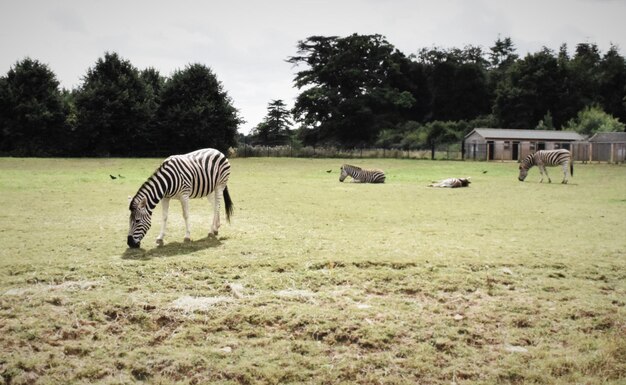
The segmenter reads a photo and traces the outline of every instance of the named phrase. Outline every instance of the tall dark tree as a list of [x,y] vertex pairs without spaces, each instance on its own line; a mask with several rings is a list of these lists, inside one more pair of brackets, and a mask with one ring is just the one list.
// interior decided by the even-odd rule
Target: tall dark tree
[[421,50],[418,56],[418,60],[427,65],[427,71],[431,98],[430,103],[430,114],[427,120],[451,121],[472,119],[490,112],[491,106],[491,101],[487,78],[487,62],[480,47],[468,46],[463,49],[447,49],[434,48]]
[[141,139],[144,149],[142,152],[147,155],[150,155],[154,148],[160,146],[162,136],[160,132],[161,128],[157,116],[157,110],[161,102],[161,95],[166,82],[166,78],[160,75],[159,71],[153,68],[150,68],[140,71],[140,78],[145,84],[147,88],[147,106],[150,118],[146,125],[145,133]]
[[227,154],[228,147],[235,146],[238,125],[243,122],[229,97],[223,87],[209,67],[199,64],[193,64],[177,72],[166,82],[161,95],[161,102],[157,114],[160,126],[161,142],[156,146],[171,153],[183,153],[206,147],[215,148]]
[[142,154],[145,150],[144,139],[151,117],[151,97],[150,90],[141,78],[138,70],[128,61],[121,58],[115,53],[106,53],[103,58],[98,59],[94,67],[88,70],[83,83],[76,93],[76,105],[78,117],[78,124],[77,133],[83,140],[81,147],[93,155],[127,155]]
[[290,133],[290,128],[292,124],[290,117],[290,113],[282,100],[278,99],[279,100],[273,100],[268,104],[267,115],[261,123],[254,128],[253,135],[254,139],[258,144],[271,145],[283,144],[288,142]]
[[620,55],[616,46],[611,46],[607,53],[603,57],[599,65],[598,90],[598,94],[599,101],[607,113],[619,119],[623,122],[626,122],[626,106],[623,104],[626,97],[626,61],[624,57]]
[[339,143],[349,146],[373,143],[380,130],[394,124],[398,109],[409,109],[415,101],[410,92],[391,85],[390,78],[397,78],[400,63],[408,59],[398,51],[380,35],[359,35],[355,34],[344,38],[314,36],[298,43],[298,55],[287,60],[296,65],[307,65],[306,69],[297,73],[295,83],[298,88],[305,90],[297,97],[293,112],[296,119],[302,123],[305,131],[305,142],[314,140]]
[[503,39],[499,37],[498,38],[492,47],[490,47],[488,74],[488,80],[491,104],[492,106],[495,99],[497,89],[499,84],[504,81],[508,69],[517,61],[519,57],[516,52],[516,48],[510,36]]
[[557,59],[551,50],[545,48],[538,53],[529,54],[523,59],[516,62],[507,70],[505,79],[498,84],[494,109],[494,113],[500,124],[504,127],[524,129],[531,129],[537,126],[538,122],[545,116],[548,111],[552,112],[555,126],[559,127],[565,122],[565,118],[559,114],[559,99],[563,92],[564,79],[562,71],[560,71]]
[[516,53],[516,49],[514,44],[511,38],[509,37],[502,39],[498,37],[498,38],[494,44],[494,46],[490,47],[489,59],[490,69],[496,69],[505,70],[513,64],[519,57]]
[[15,64],[8,72],[7,77],[0,77],[0,152],[22,156],[32,156],[55,155],[63,153],[63,143],[62,139],[65,119],[63,104],[58,82],[54,73],[44,64],[29,57]]

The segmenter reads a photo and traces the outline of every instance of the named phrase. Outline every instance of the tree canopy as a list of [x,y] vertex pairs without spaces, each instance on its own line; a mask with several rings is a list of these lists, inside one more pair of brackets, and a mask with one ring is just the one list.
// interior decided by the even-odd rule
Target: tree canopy
[[[573,129],[589,135],[601,130],[623,130],[626,119],[626,61],[615,45],[603,53],[595,43],[579,43],[571,52],[565,44],[554,50],[546,47],[520,56],[511,37],[499,37],[488,50],[470,44],[462,48],[426,47],[407,55],[396,48],[383,35],[352,35],[346,36],[312,36],[298,42],[295,55],[286,59],[298,69],[293,80],[299,92],[290,111],[281,97],[269,101],[267,115],[254,126],[249,143],[272,145],[298,141],[308,145],[411,147],[432,147],[441,143],[458,141],[474,127]],[[117,54],[107,52],[88,69],[80,85],[72,90],[61,89],[54,73],[47,65],[29,57],[19,61],[0,80],[0,155],[33,156],[159,156],[190,151],[202,147],[214,147],[224,151],[237,144],[237,129],[243,122],[233,102],[212,70],[203,64],[193,63],[165,78],[154,68],[139,69]]]
[[27,58],[15,64],[8,72],[6,77],[0,78],[0,151],[7,153],[24,156],[41,155],[56,155],[61,152],[63,145],[62,140],[65,117],[63,102],[58,82],[54,73],[45,65],[36,60]]

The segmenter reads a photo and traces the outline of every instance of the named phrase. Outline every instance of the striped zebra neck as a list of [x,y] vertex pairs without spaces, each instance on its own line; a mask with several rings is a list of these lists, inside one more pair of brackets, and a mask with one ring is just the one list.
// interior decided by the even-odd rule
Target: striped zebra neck
[[164,197],[164,192],[162,192],[155,186],[158,186],[158,182],[156,180],[156,171],[140,188],[136,194],[131,201],[131,208],[139,205],[141,201],[145,200],[148,211],[152,212],[157,205]]
[[524,168],[529,169],[535,165],[535,154],[531,154],[524,158],[522,162]]
[[357,172],[362,171],[362,168],[356,166],[348,165],[344,165],[344,168],[348,174],[349,175],[352,177],[354,177]]

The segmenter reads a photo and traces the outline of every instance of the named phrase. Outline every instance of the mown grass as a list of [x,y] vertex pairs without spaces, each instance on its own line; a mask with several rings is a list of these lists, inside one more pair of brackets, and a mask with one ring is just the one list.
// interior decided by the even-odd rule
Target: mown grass
[[[182,243],[184,232],[178,204],[172,205],[166,245],[158,248],[153,243],[160,226],[160,208],[141,250],[127,250],[125,244],[128,222],[127,200],[161,161],[156,159],[126,160],[0,159],[0,384],[102,383],[273,384],[277,383],[346,384],[622,384],[626,379],[626,221],[626,167],[613,165],[577,164],[571,184],[538,184],[538,171],[533,169],[526,183],[517,182],[517,164],[394,160],[349,160],[358,165],[383,168],[387,173],[386,185],[364,185],[338,182],[339,159],[233,159],[229,188],[236,207],[232,224],[223,224],[218,237],[207,237],[212,213],[207,200],[191,201],[192,243]],[[434,189],[426,187],[430,181],[452,176],[472,176],[472,186],[465,189]],[[560,180],[559,169],[550,169],[554,181]]]

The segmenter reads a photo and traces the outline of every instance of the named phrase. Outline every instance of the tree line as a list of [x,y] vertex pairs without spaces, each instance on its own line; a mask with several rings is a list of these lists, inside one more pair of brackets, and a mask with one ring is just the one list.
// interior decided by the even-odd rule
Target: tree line
[[[328,144],[343,147],[375,146],[402,148],[432,147],[436,144],[460,141],[471,129],[478,127],[494,127],[526,129],[575,130],[588,135],[598,131],[623,131],[626,118],[626,62],[615,45],[603,54],[594,43],[579,43],[571,57],[565,44],[556,51],[546,48],[520,58],[510,38],[498,38],[488,52],[478,45],[461,48],[423,48],[413,55],[405,55],[380,35],[354,35],[345,37],[314,36],[299,42],[297,54],[287,60],[301,69],[293,81],[300,91],[292,111],[283,111],[285,115],[291,114],[299,126],[291,135],[306,145]],[[280,142],[292,127],[273,118],[256,127],[248,141],[259,144]]]
[[115,53],[107,53],[87,71],[80,86],[72,90],[61,89],[54,73],[44,63],[28,58],[16,63],[0,81],[0,153],[18,156],[145,156],[182,153],[205,147],[211,147],[225,151],[236,144],[237,128],[242,121],[229,96],[211,69],[201,64],[190,64],[185,69],[174,72],[170,78],[166,78],[153,68],[139,70]]
[[519,57],[511,38],[498,38],[488,50],[472,45],[461,48],[423,48],[408,56],[397,49],[382,35],[353,35],[343,37],[312,36],[297,43],[297,53],[285,60],[298,68],[293,83],[300,91],[291,110],[280,97],[269,102],[267,115],[247,137],[236,132],[243,122],[232,100],[210,68],[201,64],[191,64],[166,78],[153,68],[139,70],[115,53],[107,53],[90,68],[76,90],[61,89],[55,75],[48,66],[30,58],[17,62],[0,81],[0,154],[22,156],[144,156],[180,153],[203,147],[213,147],[224,151],[242,141],[248,144],[275,144],[331,145],[341,147],[379,146],[389,148],[417,148],[458,141],[474,127],[491,127],[536,129],[572,129],[587,134],[599,131],[623,131],[626,118],[626,61],[615,45],[603,54],[595,43],[579,43],[571,56],[565,44],[556,51],[547,48]]

